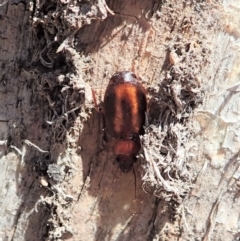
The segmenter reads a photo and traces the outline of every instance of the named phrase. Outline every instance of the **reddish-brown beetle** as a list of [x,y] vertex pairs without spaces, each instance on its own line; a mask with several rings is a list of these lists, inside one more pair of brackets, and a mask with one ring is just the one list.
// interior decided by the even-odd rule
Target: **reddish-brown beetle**
[[127,71],[115,73],[111,78],[105,93],[103,105],[103,122],[106,141],[109,142],[113,152],[117,157],[117,161],[122,172],[126,173],[130,171],[134,163],[137,159],[136,156],[141,148],[139,135],[144,134],[143,126],[145,122],[145,114],[147,106],[146,92],[144,88],[137,78],[135,74]]

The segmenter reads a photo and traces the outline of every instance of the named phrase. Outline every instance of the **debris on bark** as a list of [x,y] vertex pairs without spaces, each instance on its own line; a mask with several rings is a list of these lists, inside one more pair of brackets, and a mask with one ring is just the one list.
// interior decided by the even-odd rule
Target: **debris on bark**
[[[228,109],[223,116],[219,116],[226,103],[225,97],[239,92],[239,81],[230,84],[224,88],[220,94],[215,90],[211,94],[223,102],[216,113],[204,110],[195,111],[202,103],[209,86],[206,82],[210,77],[212,84],[219,76],[238,75],[238,72],[232,73],[218,61],[219,66],[212,64],[218,45],[210,43],[209,33],[221,28],[233,38],[239,38],[238,17],[228,24],[231,14],[224,13],[224,6],[217,3],[196,0],[168,1],[122,1],[89,0],[83,1],[62,0],[41,1],[16,1],[11,4],[26,8],[30,13],[31,24],[26,57],[22,58],[21,45],[10,61],[1,65],[0,81],[3,88],[3,101],[6,92],[11,93],[12,83],[17,83],[13,96],[17,96],[14,104],[9,102],[9,106],[16,105],[15,116],[11,113],[5,113],[8,118],[1,120],[7,131],[0,142],[1,152],[9,162],[20,157],[16,167],[16,194],[22,199],[13,222],[12,241],[22,231],[20,223],[29,220],[29,230],[21,236],[32,241],[32,231],[35,227],[43,232],[35,240],[63,240],[67,239],[86,240],[184,240],[195,239],[195,229],[206,240],[210,240],[218,225],[224,225],[213,218],[219,214],[218,209],[224,209],[221,202],[228,187],[235,201],[239,195],[239,175],[238,154],[234,155],[225,168],[217,159],[230,156],[221,154],[232,148],[233,152],[239,152],[237,127],[228,118]],[[145,126],[145,133],[141,138],[142,150],[132,172],[125,174],[121,173],[117,167],[112,165],[115,158],[112,152],[102,145],[102,130],[101,119],[94,109],[92,102],[92,89],[97,90],[100,100],[112,73],[125,70],[133,71],[138,75],[148,92],[149,106],[147,115],[149,124]],[[202,219],[207,222],[200,225],[194,218],[202,218],[195,214],[196,204],[200,203],[198,197],[201,187],[196,185],[196,180],[201,183],[210,165],[229,178],[227,188],[223,186],[222,176],[218,184],[214,179],[210,182],[213,186],[211,196],[215,197],[212,208]],[[222,145],[223,149],[213,155],[212,149],[219,150],[207,140],[207,135],[218,135],[227,139]],[[200,153],[199,149],[205,147],[203,165],[196,162]],[[37,214],[39,219],[45,217],[42,227],[30,223],[35,220]],[[0,13],[8,11],[7,6],[17,12],[14,7],[3,3]],[[201,147],[197,135],[202,132],[205,139]],[[211,129],[207,124],[214,118],[218,123]],[[229,221],[229,234],[234,229],[236,240],[239,235]],[[233,126],[224,132],[220,127],[227,126],[230,122]],[[2,40],[11,30],[7,29],[1,33]],[[206,205],[202,205],[207,210],[209,200],[200,200],[201,204],[205,201]],[[226,60],[227,44],[222,47]],[[236,139],[231,148],[228,139]],[[28,187],[20,189],[17,182],[22,179],[22,187]],[[234,106],[234,114],[239,113],[238,107]],[[235,13],[239,12],[237,8],[229,7]],[[187,206],[185,202],[197,201]],[[12,68],[17,70],[12,77]],[[216,192],[214,186],[219,184]],[[24,196],[20,190],[25,190]],[[237,51],[239,46],[235,45]]]

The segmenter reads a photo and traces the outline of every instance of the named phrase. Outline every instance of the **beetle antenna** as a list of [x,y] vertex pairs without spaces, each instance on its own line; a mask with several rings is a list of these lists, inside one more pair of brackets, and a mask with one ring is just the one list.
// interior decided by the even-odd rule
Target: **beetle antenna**
[[107,195],[112,188],[114,183],[116,179],[116,176],[118,169],[115,171],[114,177],[110,185],[109,186],[109,187],[103,195],[100,200],[99,205],[101,203],[103,198],[106,198]]

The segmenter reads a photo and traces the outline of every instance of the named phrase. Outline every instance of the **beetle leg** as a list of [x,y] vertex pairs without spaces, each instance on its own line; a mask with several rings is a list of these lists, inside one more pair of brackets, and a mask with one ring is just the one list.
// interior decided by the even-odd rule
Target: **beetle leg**
[[104,142],[108,142],[108,136],[107,138],[106,128],[104,115],[102,115],[102,120],[103,134],[103,140]]
[[147,113],[145,111],[145,121],[144,126],[147,127],[149,126],[149,123]]
[[103,111],[101,106],[98,104],[97,103],[95,91],[92,89],[91,88],[93,100],[94,104],[94,106],[97,112],[102,113],[102,111]]
[[134,59],[131,66],[131,71],[136,73],[139,72],[139,69],[144,67],[145,65],[145,73],[147,70],[149,62],[150,64],[149,58],[151,58],[152,52],[152,47],[155,39],[156,33],[156,31],[154,27],[149,24],[148,23],[147,29],[148,29],[144,35],[138,46],[139,46],[138,53],[137,51],[137,55]]
[[135,200],[137,197],[137,187],[136,174],[134,165],[133,164],[133,169],[132,167],[134,177],[135,191]]
[[96,110],[98,111],[98,105],[97,104],[95,91],[92,89],[91,88],[92,94],[94,105]]

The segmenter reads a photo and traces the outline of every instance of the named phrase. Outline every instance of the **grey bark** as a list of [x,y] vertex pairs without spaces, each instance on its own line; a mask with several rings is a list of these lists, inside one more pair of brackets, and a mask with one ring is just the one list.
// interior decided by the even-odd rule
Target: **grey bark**
[[[239,112],[239,65],[240,7],[237,1],[226,0],[221,3],[192,1],[159,2],[155,1],[105,1],[92,2],[56,1],[5,1],[0,4],[0,157],[1,175],[0,201],[1,207],[0,240],[173,240],[239,240]],[[91,88],[95,90],[99,103],[111,75],[122,70],[132,70],[140,77],[149,94],[149,109],[148,114],[150,125],[142,139],[142,150],[133,171],[125,174],[120,171],[117,165],[113,165],[115,158],[110,149],[103,145],[101,117],[92,104]]]

